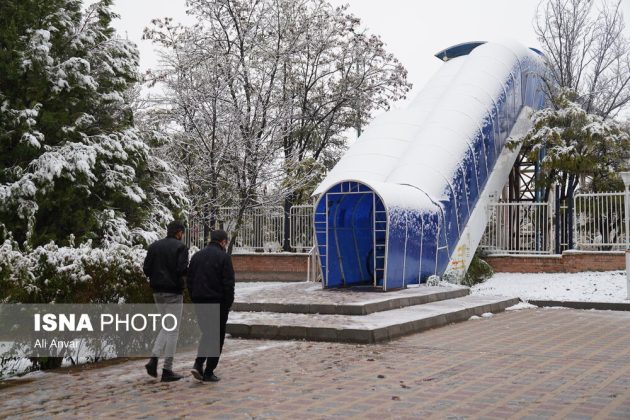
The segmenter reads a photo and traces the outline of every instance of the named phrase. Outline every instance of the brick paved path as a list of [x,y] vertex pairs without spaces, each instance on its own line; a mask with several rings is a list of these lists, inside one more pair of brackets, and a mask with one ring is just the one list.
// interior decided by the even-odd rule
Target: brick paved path
[[[402,418],[630,418],[630,313],[557,309],[539,309],[503,313],[487,319],[472,320],[377,345],[359,345],[299,342],[227,340],[225,354],[217,372],[224,379],[216,384],[197,384],[189,378],[174,384],[160,384],[143,374],[142,360],[87,371],[81,375],[74,373],[48,373],[32,382],[0,390],[0,416],[40,416],[48,414],[65,416],[108,415],[126,418],[176,417],[257,418],[312,418],[353,416],[378,419]],[[189,371],[191,353],[176,358],[176,369]]]

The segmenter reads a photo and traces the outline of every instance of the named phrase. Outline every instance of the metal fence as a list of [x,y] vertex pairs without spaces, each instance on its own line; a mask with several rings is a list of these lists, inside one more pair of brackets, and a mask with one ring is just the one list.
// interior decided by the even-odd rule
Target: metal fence
[[188,247],[192,247],[203,248],[208,241],[206,239],[206,234],[204,231],[204,224],[202,219],[194,218],[189,218],[187,222],[186,227],[185,234],[183,239],[185,243]]
[[575,209],[575,245],[577,249],[600,251],[617,251],[626,249],[624,198],[624,193],[599,193],[597,194],[576,194],[574,199]]
[[489,223],[480,246],[487,254],[544,254],[559,253],[568,249],[590,250],[603,252],[624,250],[627,245],[625,241],[624,193],[578,193],[572,200],[544,203],[521,202],[513,203],[500,203],[489,206]]
[[[525,202],[492,204],[488,209],[489,222],[479,247],[487,254],[550,254],[572,248],[597,251],[617,251],[625,249],[624,193],[575,194],[573,201],[539,203]],[[238,232],[233,252],[282,252],[285,238],[285,213],[281,206],[268,206],[246,210],[243,214],[241,227],[237,231],[238,209],[234,207],[221,207],[205,229],[202,218],[189,218],[185,238],[187,245],[202,248],[209,240],[209,231],[214,228],[223,228],[231,237]],[[291,207],[288,217],[289,224],[288,235],[289,244],[294,252],[311,252],[314,245],[313,216],[313,205],[300,205]]]
[[[283,248],[285,229],[285,216],[283,207],[277,206],[266,206],[244,210],[240,227],[236,226],[239,219],[239,209],[235,207],[219,207],[214,215],[205,222],[202,217],[188,217],[184,241],[189,246],[204,247],[209,241],[209,232],[213,229],[224,229],[231,238],[236,235],[236,239],[233,250],[234,253],[251,252],[281,252]],[[289,211],[290,232],[289,243],[295,252],[308,252],[313,246],[313,207],[309,205],[303,206],[293,206]]]
[[549,254],[553,252],[552,229],[552,206],[548,203],[517,202],[519,203],[498,203],[490,205],[488,209],[488,216],[489,222],[481,241],[480,246],[485,253],[494,254]]
[[300,205],[291,207],[290,212],[290,247],[299,252],[309,252],[314,245],[313,239],[314,235],[313,226],[313,213],[314,209],[312,205]]

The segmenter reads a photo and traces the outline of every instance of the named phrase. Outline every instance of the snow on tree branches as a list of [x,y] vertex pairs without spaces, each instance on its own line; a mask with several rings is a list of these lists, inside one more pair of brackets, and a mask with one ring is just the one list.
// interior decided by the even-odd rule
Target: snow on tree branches
[[188,6],[198,22],[190,27],[177,26],[169,19],[156,19],[144,35],[163,48],[162,68],[150,74],[154,81],[164,84],[166,96],[156,102],[156,107],[149,118],[174,135],[170,153],[186,181],[196,211],[211,215],[216,207],[224,205],[236,206],[240,211],[265,203],[278,203],[286,199],[285,206],[307,199],[314,186],[326,170],[334,164],[345,145],[344,131],[363,126],[376,109],[386,109],[392,101],[402,98],[411,86],[406,79],[406,71],[393,55],[387,52],[380,38],[365,31],[357,18],[347,12],[347,7],[334,8],[324,0],[266,0],[260,1],[222,0],[190,0]]
[[544,50],[550,71],[547,79],[553,96],[560,96],[553,92],[556,88],[568,88],[579,94],[575,99],[587,112],[606,117],[614,117],[630,105],[630,39],[624,35],[625,22],[621,7],[621,0],[595,2],[591,0],[542,0],[539,4],[534,29]]
[[[528,154],[532,160],[542,157],[541,166],[543,177],[540,181],[543,187],[549,187],[553,182],[563,186],[562,198],[572,195],[578,186],[597,190],[610,188],[611,179],[615,177],[630,156],[630,138],[621,125],[611,119],[605,119],[598,115],[590,114],[579,104],[574,101],[577,95],[573,91],[565,89],[553,101],[557,108],[546,108],[534,113],[532,119],[534,126],[523,141],[522,152]],[[586,184],[585,179],[590,179],[590,183]]]
[[145,134],[133,127],[133,114],[125,94],[140,80],[137,70],[138,54],[135,45],[116,36],[109,23],[117,16],[110,11],[111,0],[97,1],[83,10],[81,0],[6,0],[0,6],[0,100],[0,221],[15,239],[29,247],[53,241],[65,241],[72,233],[80,242],[92,238],[98,245],[117,243],[129,245],[155,239],[163,223],[185,204],[186,199],[170,179],[170,166],[152,156]]

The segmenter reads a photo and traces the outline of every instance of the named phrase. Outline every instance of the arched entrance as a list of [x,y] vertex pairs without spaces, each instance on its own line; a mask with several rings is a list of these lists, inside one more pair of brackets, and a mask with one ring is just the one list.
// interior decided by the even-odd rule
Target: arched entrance
[[359,285],[382,286],[385,271],[387,228],[387,213],[380,197],[366,185],[356,182],[351,181],[338,183],[321,196],[316,206],[315,228],[322,268],[324,287],[343,287]]

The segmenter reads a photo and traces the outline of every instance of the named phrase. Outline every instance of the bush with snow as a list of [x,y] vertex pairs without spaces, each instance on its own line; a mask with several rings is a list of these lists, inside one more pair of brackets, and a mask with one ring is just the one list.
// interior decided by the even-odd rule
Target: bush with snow
[[[53,242],[31,249],[22,250],[10,236],[0,246],[0,303],[104,303],[117,302],[152,303],[152,293],[146,277],[142,271],[142,265],[146,252],[141,246],[129,246],[122,244],[112,244],[107,247],[93,248],[90,241],[74,247],[72,237],[69,246],[58,246]],[[59,357],[46,357],[44,358],[30,358],[31,363],[25,370],[59,368],[65,358]],[[0,377],[11,374],[14,365],[23,366],[26,359],[18,359],[3,356],[0,360]]]
[[146,251],[140,246],[131,247],[119,244],[106,248],[92,248],[90,241],[78,246],[59,246],[52,242],[28,251],[22,251],[14,240],[8,239],[0,246],[0,302],[43,303],[96,303],[119,302],[147,303],[153,301],[147,279],[141,270]]

